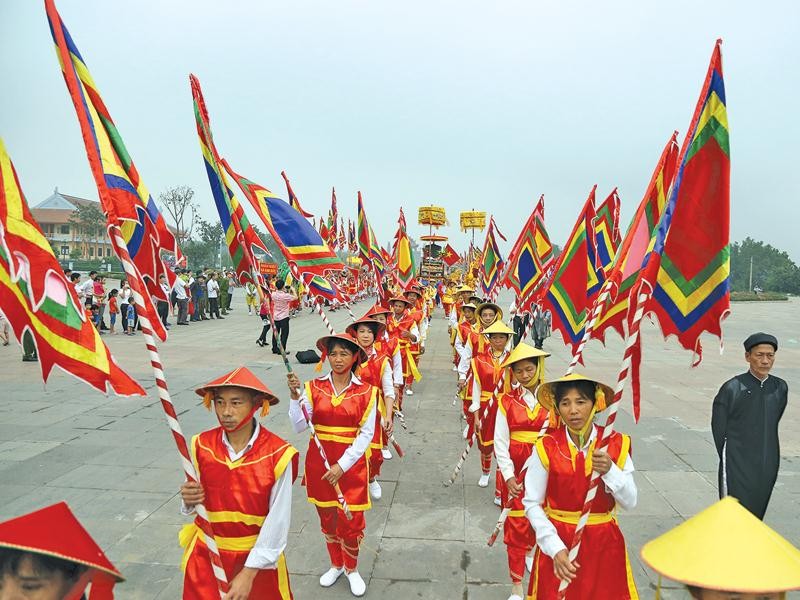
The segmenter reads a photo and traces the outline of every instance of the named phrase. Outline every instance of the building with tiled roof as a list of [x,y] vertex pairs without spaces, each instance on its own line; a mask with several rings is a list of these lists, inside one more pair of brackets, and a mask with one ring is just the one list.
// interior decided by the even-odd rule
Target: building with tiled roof
[[73,216],[79,206],[96,206],[98,210],[102,210],[98,201],[73,196],[61,193],[56,186],[53,195],[31,208],[31,214],[41,227],[46,237],[53,247],[58,257],[62,260],[73,258],[88,260],[110,260],[113,255],[112,247],[106,232],[104,224],[93,233],[87,232],[73,222]]

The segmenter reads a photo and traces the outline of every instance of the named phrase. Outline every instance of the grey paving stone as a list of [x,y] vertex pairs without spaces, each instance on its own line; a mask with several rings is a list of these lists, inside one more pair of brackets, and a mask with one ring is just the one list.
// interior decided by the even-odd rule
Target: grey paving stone
[[[106,339],[118,361],[148,388],[149,397],[124,399],[101,395],[65,374],[54,372],[49,386],[43,388],[37,366],[6,360],[0,348],[0,380],[10,393],[0,405],[0,519],[20,514],[64,499],[129,580],[117,588],[120,599],[179,598],[182,582],[177,531],[192,518],[181,516],[177,491],[183,477],[174,444],[154,388],[141,337],[118,336]],[[454,382],[444,320],[436,313],[423,360],[424,379],[415,386],[415,396],[403,398],[408,431],[396,424],[396,435],[408,456],[385,462],[380,478],[385,495],[367,514],[367,532],[361,548],[360,571],[369,585],[367,597],[384,600],[427,599],[506,599],[509,592],[504,544],[485,546],[500,510],[492,504],[493,488],[478,489],[479,457],[474,449],[452,488],[443,487],[462,449],[460,407],[451,405]],[[633,572],[642,598],[653,598],[657,578],[637,558],[641,545],[716,500],[716,456],[709,430],[711,400],[722,382],[743,369],[739,348],[720,356],[709,349],[699,369],[687,369],[688,355],[672,342],[663,342],[654,326],[644,327],[643,398],[641,422],[634,424],[627,392],[618,416],[618,429],[632,435],[640,502],[633,511],[619,511],[619,523],[626,537]],[[181,424],[187,437],[217,424],[215,418],[201,404],[194,387],[240,364],[250,365],[283,400],[262,422],[305,452],[309,434],[294,434],[287,418],[285,375],[279,358],[252,343],[261,322],[235,310],[222,329],[214,322],[178,329],[160,349]],[[299,482],[293,489],[293,513],[287,555],[296,600],[336,600],[353,598],[344,579],[326,591],[317,580],[329,562],[316,514]],[[800,404],[790,401],[781,426],[783,463],[765,522],[800,546]],[[738,341],[751,331],[779,321],[787,328],[800,328],[800,303],[794,302],[769,308],[736,305],[734,315],[724,323],[726,338]],[[592,341],[587,348],[585,373],[614,382],[623,344],[611,334],[606,349]],[[308,348],[324,330],[317,316],[305,314],[291,322],[290,346]],[[775,371],[796,391],[800,379],[800,345],[786,344],[782,348]],[[549,339],[546,346],[553,354],[546,367],[549,378],[561,375],[569,357],[559,339]],[[664,600],[686,600],[686,594],[676,583],[664,582]],[[338,331],[350,321],[345,311],[328,315]],[[294,365],[301,378],[315,377],[313,366]],[[224,356],[204,350],[215,343],[230,350]],[[353,309],[358,315],[367,308],[366,302]]]

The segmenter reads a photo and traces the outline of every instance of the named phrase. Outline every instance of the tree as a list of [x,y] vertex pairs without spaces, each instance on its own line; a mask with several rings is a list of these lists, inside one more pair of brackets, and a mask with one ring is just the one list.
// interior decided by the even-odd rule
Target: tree
[[733,291],[750,291],[750,274],[752,261],[752,287],[758,286],[766,291],[800,294],[800,268],[789,258],[788,254],[760,241],[753,240],[749,237],[742,241],[730,245],[731,287]]
[[84,257],[88,257],[87,247],[90,243],[96,247],[98,240],[104,238],[106,234],[106,220],[104,215],[96,203],[78,204],[68,220],[81,243]]
[[[187,259],[187,264],[190,268],[194,268],[217,265],[217,257],[220,252],[220,248],[223,241],[223,233],[221,225],[218,223],[212,224],[202,219],[198,218],[193,231],[195,239],[190,239],[182,244],[182,250]],[[223,254],[227,256],[227,251],[223,249]]]
[[181,246],[192,237],[192,233],[195,225],[198,219],[197,214],[197,207],[192,201],[194,194],[194,190],[187,186],[177,186],[167,189],[159,195],[159,203],[171,218],[176,231],[176,239]]

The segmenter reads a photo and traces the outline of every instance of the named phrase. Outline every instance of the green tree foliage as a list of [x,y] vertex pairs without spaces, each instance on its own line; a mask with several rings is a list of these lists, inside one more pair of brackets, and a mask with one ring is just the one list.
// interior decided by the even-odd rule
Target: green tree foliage
[[748,291],[750,276],[750,265],[752,256],[753,274],[752,281],[753,287],[759,286],[762,290],[795,294],[800,294],[800,268],[789,258],[788,254],[760,241],[754,240],[748,237],[744,241],[732,243],[730,249],[731,271],[731,285],[733,291]]
[[186,257],[189,268],[199,268],[207,266],[219,266],[218,255],[222,250],[224,259],[227,254],[227,250],[224,246],[222,226],[217,222],[213,224],[198,217],[195,225],[192,238],[182,244],[181,249]]
[[77,233],[77,238],[81,243],[83,256],[88,256],[88,245],[96,246],[100,240],[105,239],[106,220],[104,215],[100,209],[99,204],[92,203],[90,204],[78,204],[69,219],[69,223]]

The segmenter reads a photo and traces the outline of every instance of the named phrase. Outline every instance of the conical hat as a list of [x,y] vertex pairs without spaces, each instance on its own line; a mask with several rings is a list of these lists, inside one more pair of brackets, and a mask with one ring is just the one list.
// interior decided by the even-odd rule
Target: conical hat
[[388,302],[390,305],[395,302],[403,302],[408,306],[413,306],[413,302],[404,297],[400,296],[394,296],[396,297],[391,297]]
[[488,336],[488,335],[496,333],[509,335],[513,335],[514,331],[505,324],[502,320],[498,319],[490,325],[482,330],[481,333]]
[[382,314],[387,315],[392,313],[392,310],[379,304],[376,304],[363,316],[367,318]]
[[596,390],[595,405],[595,412],[600,412],[606,409],[612,402],[614,397],[614,393],[611,387],[588,377],[575,373],[563,377],[543,383],[537,388],[536,395],[540,404],[549,410],[556,410],[555,389],[556,385],[561,382],[584,381],[589,381],[599,386],[599,395]]
[[469,292],[471,293],[475,291],[474,288],[471,287],[467,285],[463,285],[457,289],[456,293],[460,294],[462,293]]
[[516,362],[526,359],[534,359],[536,360],[551,356],[550,354],[523,342],[521,342],[514,348],[502,365],[503,368],[509,367]]
[[484,302],[477,306],[477,312],[479,315],[486,308],[492,308],[496,312],[497,318],[500,321],[503,317],[503,312],[501,308],[496,304],[492,302]]
[[732,497],[725,497],[688,520],[648,543],[641,549],[641,559],[652,569],[670,579],[700,588],[743,593],[769,593],[800,589],[800,551],[743,507]]
[[254,374],[247,367],[240,367],[214,380],[195,390],[198,395],[205,396],[207,391],[219,387],[231,386],[240,387],[252,390],[265,396],[268,400],[270,405],[276,405],[279,401],[278,397]]
[[0,523],[0,548],[7,548],[52,557],[79,564],[111,576],[117,581],[124,581],[123,576],[108,559],[102,550],[77,519],[64,501],[25,515]]
[[350,324],[345,328],[345,332],[349,335],[355,338],[358,325],[363,324],[372,325],[376,326],[375,339],[379,338],[384,332],[386,328],[385,324],[369,317],[370,316],[364,316]]
[[318,339],[316,345],[322,354],[320,362],[324,361],[324,360],[327,355],[327,345],[330,340],[336,339],[346,342],[353,352],[353,353],[358,355],[357,364],[361,364],[367,359],[367,355],[363,348],[358,343],[356,339],[347,333],[341,333],[337,334],[325,336]]

